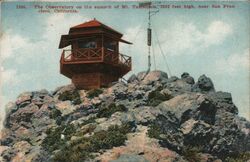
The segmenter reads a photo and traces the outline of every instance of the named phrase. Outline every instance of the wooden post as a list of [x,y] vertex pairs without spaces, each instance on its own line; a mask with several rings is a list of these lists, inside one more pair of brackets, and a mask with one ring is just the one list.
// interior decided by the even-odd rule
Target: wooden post
[[117,55],[118,59],[117,62],[119,65],[120,59],[119,46],[119,41],[117,41]]
[[104,60],[104,35],[102,33],[102,63]]

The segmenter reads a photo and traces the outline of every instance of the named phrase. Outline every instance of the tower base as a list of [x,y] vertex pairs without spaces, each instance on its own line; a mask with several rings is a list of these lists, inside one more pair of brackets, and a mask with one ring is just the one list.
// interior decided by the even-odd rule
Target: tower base
[[85,89],[87,90],[91,89],[95,89],[103,87],[107,87],[113,82],[118,81],[119,77],[118,77],[111,75],[103,73],[86,73],[82,74],[74,74],[72,77],[72,82],[76,87],[78,89]]

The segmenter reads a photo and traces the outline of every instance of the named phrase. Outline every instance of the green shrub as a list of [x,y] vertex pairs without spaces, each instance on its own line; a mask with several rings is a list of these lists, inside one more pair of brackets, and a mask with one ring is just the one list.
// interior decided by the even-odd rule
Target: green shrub
[[130,124],[125,124],[121,126],[113,126],[109,127],[107,131],[100,131],[89,137],[82,137],[77,140],[72,141],[67,145],[64,146],[60,151],[56,153],[53,159],[53,161],[58,162],[68,162],[85,161],[88,159],[93,158],[93,156],[91,153],[100,151],[102,149],[110,149],[113,147],[119,146],[123,145],[126,139],[127,139],[126,134],[130,132],[132,129],[132,125]]
[[113,103],[111,104],[107,107],[101,107],[98,113],[97,112],[97,116],[98,118],[105,117],[109,117],[114,113],[119,111],[122,112],[126,112],[127,110],[127,108],[123,105],[118,105],[117,107],[115,103]]
[[88,133],[91,133],[95,130],[96,126],[95,124],[90,123],[86,125],[89,125],[83,129],[80,129],[82,130],[77,132],[73,135],[76,136],[83,136]]
[[148,98],[148,105],[151,106],[156,106],[163,102],[164,101],[171,99],[173,97],[170,95],[168,95],[160,93],[160,92],[162,89],[163,88],[159,88],[149,93]]
[[238,154],[227,158],[226,157],[225,162],[245,162],[250,159],[250,152],[245,152]]
[[55,119],[60,116],[61,116],[62,112],[61,114],[61,111],[57,110],[59,109],[53,108],[50,113],[49,116],[50,118]]
[[81,126],[91,123],[95,123],[95,121],[96,117],[91,117],[87,120],[83,121],[83,124],[82,122]]
[[88,90],[87,96],[90,98],[98,97],[99,95],[103,93],[103,90],[99,89],[93,89],[89,91]]
[[[64,145],[67,140],[69,140],[73,133],[75,133],[76,129],[72,124],[68,124],[70,125],[64,125],[54,128],[50,128],[46,131],[47,137],[43,140],[42,145],[47,151],[52,152],[55,150],[59,149],[62,145]],[[61,139],[61,134],[65,135],[65,139]]]
[[155,124],[152,124],[149,126],[148,135],[151,139],[152,138],[160,139],[161,130],[160,126]]
[[79,92],[76,90],[72,91],[66,91],[60,94],[59,93],[59,97],[58,99],[62,101],[70,100],[75,105],[81,104],[81,101]]
[[189,146],[191,147],[186,147],[184,151],[183,149],[183,155],[185,159],[189,162],[198,162],[202,160],[201,153],[200,155],[201,149],[197,147],[193,147]]

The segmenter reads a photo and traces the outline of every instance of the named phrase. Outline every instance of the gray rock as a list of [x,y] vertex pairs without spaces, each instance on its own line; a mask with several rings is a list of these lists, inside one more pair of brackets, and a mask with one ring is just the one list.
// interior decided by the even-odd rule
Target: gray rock
[[169,100],[164,102],[157,106],[162,112],[163,114],[167,114],[170,113],[174,114],[180,123],[182,123],[191,118],[203,120],[209,123],[214,123],[216,110],[217,110],[213,103],[206,98],[206,96],[198,93],[185,93],[187,94],[180,95],[173,98]]
[[134,74],[132,75],[131,75],[127,81],[129,83],[138,82],[139,80],[135,74]]
[[163,147],[165,147],[171,150],[173,150],[180,153],[184,146],[183,145],[183,135],[180,129],[179,130],[179,125],[178,120],[175,116],[175,115],[170,112],[166,113],[168,114],[162,115],[158,115],[157,117],[152,123],[150,127],[152,128],[150,129],[156,129],[152,131],[157,131],[157,132],[159,135],[159,144]]
[[42,99],[46,96],[50,95],[48,91],[45,89],[41,89],[43,90],[37,91],[32,92],[33,99],[34,98],[36,98],[37,97]]
[[126,84],[122,82],[119,82],[117,83],[111,87],[112,93],[114,94],[114,98],[120,100],[128,99],[127,98],[127,93],[126,93],[128,89],[127,85]]
[[179,78],[175,76],[171,76],[171,77],[167,79],[167,82],[172,83],[170,82],[174,82],[178,80],[179,80]]
[[226,92],[220,92],[220,91],[215,93],[209,94],[209,95],[213,101],[214,102],[215,102],[217,107],[219,111],[217,112],[221,113],[219,112],[223,113],[224,111],[229,112],[234,114],[238,114],[238,109],[233,103],[231,94]]
[[155,81],[164,80],[164,79],[168,79],[168,77],[167,73],[160,71],[152,71],[148,73],[143,79],[141,83],[144,84],[149,85],[147,84],[151,84]]
[[166,88],[171,91],[173,96],[179,95],[184,93],[187,92],[191,92],[192,85],[188,84],[186,81],[180,80],[176,80],[176,81],[168,83],[164,85],[164,88]]
[[138,80],[141,81],[145,78],[146,74],[146,72],[144,70],[143,72],[139,72],[137,75]]
[[209,143],[212,139],[214,137],[213,134],[213,130],[212,126],[204,122],[199,120],[194,123],[193,123],[191,131],[189,133],[185,134],[184,139],[184,145],[187,146],[198,147],[202,147],[202,151],[208,152],[211,148],[211,144],[210,146]]
[[195,92],[215,92],[214,86],[212,80],[205,75],[201,75],[203,76],[200,76],[197,82],[198,83],[194,83],[196,84],[194,85],[192,90]]
[[189,75],[189,73],[184,72],[181,76],[182,80],[183,80],[187,83],[192,85],[196,82],[194,82],[194,78]]
[[133,114],[134,119],[138,125],[139,124],[145,125],[151,122],[156,119],[156,118],[160,113],[161,115],[161,111],[157,108],[154,108],[146,106],[142,106],[144,107],[139,107],[133,110],[131,110],[132,115]]
[[32,97],[32,93],[30,92],[25,92],[21,94],[20,94],[17,99],[16,104],[19,106],[21,103],[26,102],[30,102]]
[[240,153],[241,152],[250,151],[250,122],[229,112],[223,112],[225,113],[216,116],[217,119],[215,125],[213,126],[213,130],[212,134],[215,138],[210,142],[212,147],[210,151],[212,154],[216,155],[220,158],[223,159],[231,155]]
[[17,111],[11,114],[8,115],[6,119],[6,124],[7,122],[9,126],[13,126],[11,127],[15,129],[20,125],[21,125],[21,123],[27,127],[30,127],[31,125],[31,119],[35,112],[36,113],[39,109],[39,107],[37,105],[33,104],[29,104],[29,105],[23,108],[18,109]]
[[60,102],[56,104],[55,103],[55,108],[59,110],[62,114],[63,115],[67,115],[75,111],[76,110],[76,106],[73,106],[71,103],[71,101],[62,101]]
[[189,73],[185,72],[181,75],[182,80],[183,79],[186,78],[190,76]]
[[74,85],[75,84],[70,84],[66,86],[62,86],[55,89],[52,93],[53,96],[55,96],[55,98],[58,98],[59,94],[60,94],[66,91],[72,91],[76,89]]

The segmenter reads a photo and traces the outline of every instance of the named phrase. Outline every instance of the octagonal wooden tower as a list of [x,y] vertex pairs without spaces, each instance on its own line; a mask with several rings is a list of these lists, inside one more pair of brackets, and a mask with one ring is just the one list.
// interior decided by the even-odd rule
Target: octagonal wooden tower
[[[73,84],[79,89],[91,89],[103,87],[108,87],[112,82],[116,81],[127,73],[131,70],[131,57],[119,53],[119,42],[130,44],[133,44],[120,38],[124,35],[113,29],[94,19],[90,21],[84,23],[70,28],[68,35],[62,35],[60,41],[59,48],[65,48],[62,53],[60,61],[60,73],[71,79]],[[70,49],[66,49],[65,47],[70,47]]]

